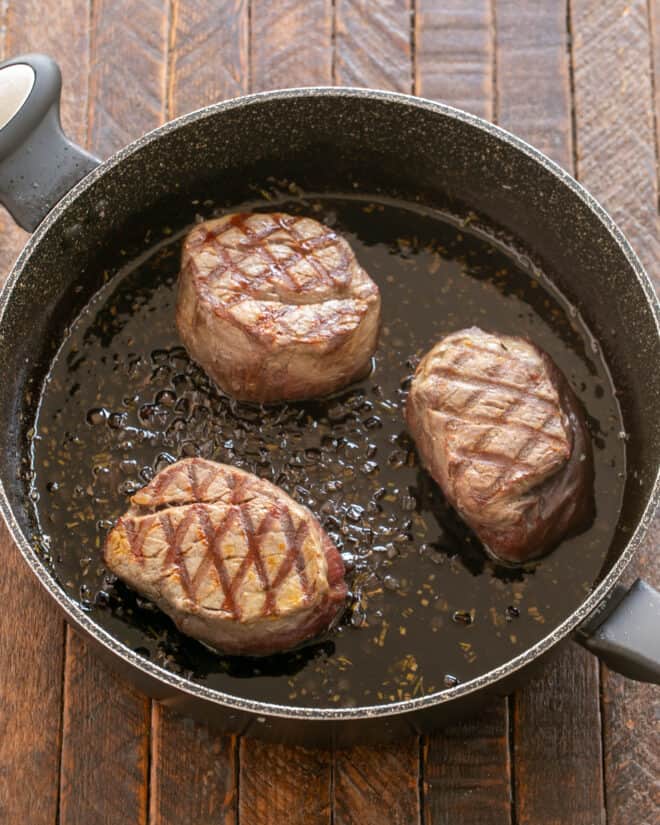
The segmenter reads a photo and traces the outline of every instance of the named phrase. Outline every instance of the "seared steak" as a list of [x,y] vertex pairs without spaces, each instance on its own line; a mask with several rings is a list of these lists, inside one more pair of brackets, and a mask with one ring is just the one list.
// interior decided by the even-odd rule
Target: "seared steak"
[[380,297],[378,288],[358,263],[348,243],[329,228],[312,219],[279,213],[234,214],[197,225],[187,236],[183,248],[177,308],[177,327],[188,352],[221,388],[238,399],[262,402],[301,399],[326,395],[365,375],[377,343],[380,312]]
[[580,405],[566,380],[548,355],[523,338],[490,334],[473,327],[445,337],[426,354],[418,366],[407,403],[407,420],[423,462],[450,502],[492,555],[507,562],[523,562],[548,552],[566,535],[584,528],[592,514],[593,492],[592,448]]
[[199,458],[181,460],[157,474],[151,482],[132,497],[132,506],[111,531],[105,547],[105,561],[110,570],[157,605],[172,618],[181,631],[227,654],[264,655],[291,648],[327,629],[342,610],[347,592],[341,556],[312,514],[271,483],[238,469]]

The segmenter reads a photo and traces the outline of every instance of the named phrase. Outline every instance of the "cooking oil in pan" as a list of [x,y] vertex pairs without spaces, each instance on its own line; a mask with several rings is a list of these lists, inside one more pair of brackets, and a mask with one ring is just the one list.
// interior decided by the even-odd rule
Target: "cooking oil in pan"
[[[264,701],[300,705],[348,706],[383,703],[425,695],[473,678],[514,657],[547,634],[580,604],[598,576],[616,525],[623,488],[624,452],[620,414],[606,366],[576,314],[542,277],[497,243],[446,216],[399,203],[352,197],[308,197],[279,201],[278,210],[309,214],[345,235],[383,295],[383,323],[373,371],[365,380],[328,399],[260,408],[225,397],[190,359],[177,337],[174,316],[181,236],[166,229],[161,241],[109,280],[72,325],[49,371],[35,425],[33,443],[33,496],[44,549],[61,584],[102,626],[148,659],[210,687]],[[226,658],[181,635],[157,609],[105,572],[100,554],[109,528],[127,507],[128,497],[174,460],[196,455],[238,466],[274,482],[317,515],[344,557],[352,595],[340,626],[298,651],[262,659]],[[403,416],[408,387],[419,357],[444,334],[474,324],[493,331],[528,336],[554,358],[585,405],[595,448],[597,516],[589,531],[567,540],[539,564],[515,570],[500,567],[487,558],[474,535],[459,521],[419,462]],[[239,206],[273,210],[272,201]]]

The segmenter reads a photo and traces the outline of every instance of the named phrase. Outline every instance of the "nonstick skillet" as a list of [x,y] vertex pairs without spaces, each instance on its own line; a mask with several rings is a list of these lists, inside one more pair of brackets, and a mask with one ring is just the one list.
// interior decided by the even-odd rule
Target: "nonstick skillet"
[[[624,237],[600,206],[568,175],[539,152],[503,130],[447,106],[396,94],[352,89],[302,89],[259,94],[208,107],[159,128],[102,163],[67,141],[59,127],[60,71],[47,57],[31,55],[0,63],[0,198],[20,225],[33,232],[0,296],[0,467],[2,511],[25,561],[73,625],[94,641],[99,652],[142,689],[181,711],[234,731],[311,744],[385,741],[453,721],[524,682],[531,669],[571,637],[628,677],[660,684],[660,595],[641,581],[628,590],[619,583],[648,528],[658,499],[660,313],[652,286]],[[309,647],[274,661],[231,661],[175,636],[169,624],[100,568],[98,542],[124,498],[161,465],[196,451],[268,474],[321,515],[350,560],[354,598],[343,627]],[[533,335],[556,356],[585,401],[600,465],[600,509],[591,532],[571,540],[538,566],[506,571],[488,561],[419,467],[399,411],[416,357],[434,336],[472,321]],[[256,410],[221,396],[187,358],[169,322],[181,233],[198,218],[236,208],[268,209],[274,206],[315,214],[345,233],[383,290],[386,315],[373,373],[364,384],[308,406]],[[364,687],[381,665],[376,649],[396,650],[380,690]],[[334,691],[315,694],[314,674],[324,674]],[[423,651],[414,641],[428,630]]]

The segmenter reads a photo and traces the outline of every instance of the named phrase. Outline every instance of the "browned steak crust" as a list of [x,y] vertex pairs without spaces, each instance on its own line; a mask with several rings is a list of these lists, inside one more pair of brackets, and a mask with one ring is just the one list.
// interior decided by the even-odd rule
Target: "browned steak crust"
[[181,631],[225,653],[263,655],[291,648],[327,629],[342,610],[347,592],[341,556],[312,514],[274,485],[251,474],[225,465],[197,458],[182,460],[159,472],[149,484],[132,497],[132,506],[109,534],[104,552],[108,569],[150,599],[172,618]]
[[475,327],[446,336],[425,355],[416,371],[407,404],[407,420],[423,462],[452,505],[495,557],[514,564],[538,557],[552,549],[564,536],[584,528],[593,514],[593,464],[591,443],[580,406],[567,381],[548,355],[523,338],[489,334]]
[[357,261],[349,243],[331,229],[310,218],[277,213],[232,214],[197,225],[184,241],[177,307],[177,327],[188,352],[223,390],[239,399],[266,402],[324,396],[365,375],[377,343],[380,314],[380,295],[377,287]]

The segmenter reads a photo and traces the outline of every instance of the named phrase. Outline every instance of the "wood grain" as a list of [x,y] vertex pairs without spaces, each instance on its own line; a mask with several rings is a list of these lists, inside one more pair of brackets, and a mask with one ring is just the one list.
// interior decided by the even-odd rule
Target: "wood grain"
[[[93,92],[89,136],[96,151],[106,155],[164,118],[246,89],[253,73],[252,89],[332,82],[332,0],[252,1],[253,33],[247,32],[247,0],[207,3],[184,0],[168,0],[94,0],[94,45],[90,75],[87,0],[0,0],[0,55],[6,26],[5,54],[36,50],[52,53],[64,67],[64,127],[81,142],[86,139],[88,82]],[[493,118],[520,132],[568,167],[572,153],[570,124],[566,119],[567,78],[561,52],[566,43],[561,24],[563,3],[502,0],[473,2],[416,0],[415,90]],[[575,75],[578,173],[623,225],[653,277],[658,278],[657,184],[649,58],[660,68],[660,37],[651,44],[645,2],[571,0]],[[0,703],[0,822],[55,823],[56,815],[63,625],[0,529],[4,566],[0,584]],[[71,635],[67,668],[61,823],[146,821],[149,703],[102,667],[77,636]],[[573,651],[516,698],[513,717],[519,823],[600,822],[599,784],[580,786],[586,765],[598,760],[593,739],[583,741],[584,731],[596,727],[597,705],[589,699],[596,675],[582,653]],[[499,702],[481,719],[455,727],[426,741],[424,763],[425,822],[510,823],[506,704]],[[233,742],[153,706],[151,822],[236,822]],[[658,701],[653,690],[605,673],[603,684],[608,823],[655,825],[660,815]],[[333,755],[293,748],[273,747],[247,740],[241,744],[240,821],[251,823],[326,823],[332,819]],[[334,757],[334,821],[414,822],[418,767],[413,740],[395,749],[356,749]],[[336,0],[336,81],[406,90],[406,56],[412,57],[402,29],[406,4],[396,0],[367,5],[359,0]],[[26,236],[0,212],[0,272],[5,273]],[[658,584],[658,563],[653,557],[660,535],[658,522],[640,562],[644,573]],[[578,682],[570,695],[560,689],[568,672]],[[650,0],[651,22],[658,27],[658,0]],[[656,119],[660,109],[656,82]]]
[[[391,747],[358,747],[336,752],[334,763],[334,824],[339,825],[379,825],[386,823],[393,825],[413,825],[421,819],[419,792],[420,749],[418,736]],[[411,47],[411,5],[409,0],[390,0],[377,4],[369,3],[364,0],[336,0],[335,73],[336,83],[379,88],[410,93],[413,77]]]
[[85,141],[87,119],[86,104],[88,93],[89,57],[89,0],[60,0],[56,3],[45,3],[41,0],[9,0],[7,19],[6,48],[7,55],[16,55],[28,52],[41,52],[49,55],[57,61],[62,71],[63,78],[61,115],[64,129],[74,139],[81,143]]
[[497,700],[492,706],[473,719],[449,728],[428,738],[424,747],[424,820],[427,825],[453,825],[457,823],[478,823],[482,825],[511,825],[511,789],[508,736],[508,718],[505,701]]
[[169,25],[169,0],[94,0],[92,21],[89,129],[89,146],[101,157],[106,157],[150,129],[164,122],[166,110],[166,93],[167,49]]
[[[660,700],[658,688],[629,680],[602,667],[606,805],[608,825],[628,825],[633,822],[643,825],[656,825],[660,820]],[[636,573],[660,589],[660,577],[658,569],[658,548],[660,544],[660,514],[656,516],[635,566]]]
[[[4,208],[0,206],[0,284],[3,283],[21,245],[21,238],[17,226],[15,234],[12,230],[13,222]],[[8,55],[5,49],[9,7],[8,0],[0,0],[0,60],[4,60]],[[27,232],[23,236],[27,238]]]
[[74,632],[70,631],[68,635],[64,690],[65,700],[64,708],[60,795],[60,825],[88,825],[94,821],[110,825],[130,822],[139,825],[147,822],[149,702],[111,670],[101,663],[92,649]]
[[648,272],[657,279],[660,275],[660,235],[658,231],[656,157],[653,127],[652,87],[649,69],[650,44],[646,3],[641,0],[618,0],[605,4],[590,0],[572,0],[573,53],[577,134],[577,172],[580,179],[603,203],[627,234]]
[[151,764],[150,825],[193,823],[197,825],[234,825],[237,821],[237,783],[236,744],[234,739],[209,730],[208,726],[179,716],[168,709],[154,703],[152,717],[152,760]]
[[249,83],[248,36],[248,0],[222,0],[212,3],[201,3],[196,0],[173,0],[170,43],[170,62],[168,92],[168,112],[170,117],[181,115],[210,103],[234,97],[247,92]]
[[[81,638],[69,629],[65,668],[60,825],[75,825],[94,821],[98,818],[105,823],[146,822],[147,812],[150,719],[150,701],[102,664]],[[164,120],[168,25],[168,3],[164,0],[98,0],[93,5],[90,36],[91,66],[89,84],[89,148],[103,158]]]
[[[604,810],[598,666],[595,658],[570,645],[542,674],[513,698],[513,735],[515,770],[515,798],[518,825],[558,825],[569,822],[573,825],[592,825],[601,821]],[[496,12],[497,26],[497,92],[499,123],[549,154],[569,171],[574,172],[570,88],[570,63],[565,2],[530,3],[498,0]]]
[[[648,0],[649,18],[652,51],[651,56],[652,87],[654,95],[655,138],[656,144],[656,156],[660,159],[660,0]],[[660,180],[660,163],[657,164],[658,180]]]
[[59,613],[40,588],[20,556],[0,518],[0,555],[2,559],[0,582],[0,708],[0,823],[29,823],[33,825],[51,825],[56,821],[58,792],[63,651],[63,623]]
[[[653,92],[649,68],[651,48],[647,5],[641,0],[617,1],[604,4],[591,0],[571,0],[578,176],[612,214],[627,235],[657,286],[660,282],[660,238],[657,209],[658,197],[653,109]],[[660,706],[657,689],[625,679],[603,668],[603,697],[606,798],[609,825],[629,824],[652,825],[660,818],[660,747],[658,733]],[[637,570],[658,587],[660,583],[660,563],[657,553],[657,543],[660,532],[657,522],[638,561]]]
[[496,52],[497,78],[498,123],[522,137],[570,171],[573,165],[571,110],[570,67],[566,18],[567,12],[565,0],[496,0],[497,42]]
[[297,86],[326,85],[332,83],[332,33],[333,25],[332,0],[279,0],[275,4],[269,0],[252,0],[251,7],[250,63],[251,91]]
[[[202,825],[230,825],[237,821],[238,788],[237,743],[233,737],[224,736],[178,715],[158,703],[153,703],[152,716],[150,788],[150,825],[176,825],[185,821]],[[248,11],[246,2],[224,2],[217,4],[202,4],[188,0],[174,0],[170,24],[170,54],[167,85],[168,116],[175,117],[211,102],[247,91],[248,35]]]
[[110,154],[164,121],[167,56],[169,0],[94,0],[90,40],[91,62],[89,82],[89,135],[88,148],[100,156]]
[[11,217],[4,208],[0,208],[0,285],[4,282],[12,267],[18,254],[28,239],[29,235],[14,224]]
[[[0,206],[0,285],[4,282],[18,253],[28,238],[28,234],[14,225],[10,216],[4,208]],[[8,0],[1,0],[0,5],[0,60],[7,58],[11,55],[6,47],[6,40],[9,18],[9,7]]]
[[[660,695],[657,687],[633,682],[603,668],[603,707],[607,821],[609,825],[629,825],[633,822],[643,825],[656,825],[660,820]],[[658,573],[658,548],[660,544],[660,516],[656,516],[637,564],[637,572],[656,587],[660,588],[660,577]]]
[[331,822],[331,752],[265,744],[253,739],[245,739],[241,741],[240,756],[239,801],[239,822],[254,825],[324,825]]
[[410,93],[412,89],[412,63],[411,42],[412,0],[385,0],[376,4],[365,0],[336,0],[335,13],[335,82],[342,85],[370,87]]
[[421,821],[419,782],[420,759],[419,741],[416,737],[408,742],[387,747],[359,747],[338,751],[335,758],[334,811],[333,823],[341,825],[415,825]]
[[[422,766],[424,821],[427,825],[448,825],[460,822],[477,822],[481,825],[511,825],[511,771],[509,753],[509,717],[506,699],[494,699],[487,711],[475,720],[464,722],[424,739]],[[415,89],[418,94],[439,99],[490,119],[495,115],[494,16],[490,3],[482,0],[468,4],[455,0],[440,5],[426,0],[417,0],[415,21]]]
[[417,0],[415,20],[415,94],[447,103],[488,119],[494,116],[493,86],[494,82],[494,17],[490,0],[449,0],[440,4],[431,0]]
[[[64,625],[59,613],[43,592],[23,561],[4,526],[0,523],[0,552],[2,556],[0,631],[0,807],[0,821],[9,824],[25,822],[36,825],[52,825],[57,817],[60,757]],[[86,26],[78,21],[87,19],[87,1],[69,0],[45,8],[34,0],[23,0],[1,5],[0,53],[3,57],[38,50],[52,54],[71,78],[63,93],[62,118],[65,127],[75,139],[84,139],[88,55]],[[14,225],[7,213],[0,213],[0,283],[4,279],[13,260],[28,236]],[[39,28],[34,25],[35,18],[40,20]]]
[[[302,748],[267,745],[247,737],[240,742],[239,803],[239,821],[257,825],[278,825],[282,822],[292,825],[320,825],[331,820],[332,754]],[[332,0],[283,0],[275,4],[264,0],[251,0],[250,58],[250,91],[257,91],[272,88],[320,84],[329,85],[332,81]]]
[[565,825],[592,825],[604,821],[601,726],[599,695],[598,664],[594,657],[574,644],[569,644],[556,660],[523,690],[516,693],[514,700],[513,734],[515,771],[515,794],[518,825]]
[[[45,4],[38,0],[8,0],[4,4],[4,57],[30,52],[42,52],[50,55],[60,64],[65,80],[62,91],[61,117],[64,129],[75,140],[84,144],[86,137],[86,108],[89,65],[88,22],[89,10],[89,0],[62,0],[56,4]],[[0,210],[0,270],[4,276],[28,238],[28,234],[14,225],[11,219],[4,210]]]

